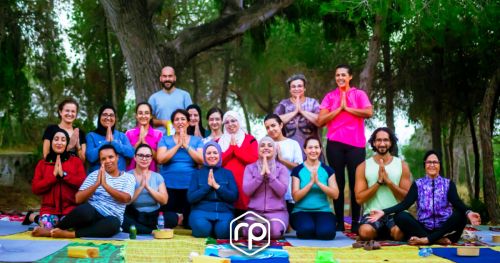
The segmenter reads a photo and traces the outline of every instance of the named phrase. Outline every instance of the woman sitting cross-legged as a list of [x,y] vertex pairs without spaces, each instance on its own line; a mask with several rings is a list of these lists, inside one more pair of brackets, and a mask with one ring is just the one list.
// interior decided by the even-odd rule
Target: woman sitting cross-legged
[[[437,152],[431,150],[426,153],[424,158],[425,176],[414,181],[409,190],[404,200],[400,203],[392,207],[382,210],[372,210],[370,216],[370,222],[374,222],[386,214],[395,214],[394,219],[397,226],[402,230],[410,245],[424,245],[438,243],[438,244],[447,245],[458,241],[466,224],[467,217],[473,225],[479,225],[481,221],[480,215],[468,209],[464,204],[458,195],[456,185],[449,179],[440,176],[440,158]],[[410,206],[417,201],[417,219],[403,211],[410,207]]]
[[306,161],[292,170],[292,195],[296,203],[291,216],[291,225],[296,231],[298,238],[305,239],[313,239],[330,240],[335,238],[336,232],[335,224],[336,219],[333,213],[327,198],[337,199],[339,192],[333,169],[320,162],[319,159],[322,148],[319,139],[312,137],[305,139],[304,150],[306,154]]
[[[135,225],[138,234],[151,234],[152,231],[157,228],[157,219],[159,215],[159,211],[160,205],[166,205],[168,196],[163,177],[159,174],[150,170],[150,165],[153,159],[153,151],[152,147],[146,144],[139,144],[136,149],[135,154],[135,169],[129,172],[134,174],[136,182],[135,187],[135,192],[130,204],[126,208],[122,228],[124,232],[129,232],[131,225]],[[164,227],[171,228],[176,227],[178,218],[177,214],[173,212],[166,212],[164,215]]]
[[49,151],[45,158],[39,161],[35,169],[35,173],[32,182],[32,192],[42,197],[42,201],[40,211],[40,216],[36,216],[33,220],[41,226],[36,227],[32,233],[33,236],[50,236],[50,231],[58,222],[63,217],[73,210],[77,205],[75,198],[75,194],[85,179],[86,173],[82,161],[77,157],[70,155],[67,150],[70,139],[70,137],[66,131],[58,127],[53,130],[52,136],[49,140]]
[[199,170],[193,174],[187,195],[188,199],[192,206],[191,215],[189,219],[189,223],[192,229],[193,236],[198,237],[205,237],[212,236],[219,239],[228,239],[230,232],[229,228],[230,223],[233,218],[233,203],[238,199],[238,190],[232,172],[222,167],[222,151],[220,147],[217,143],[210,141],[203,148],[203,152],[204,166]]
[[[250,199],[248,207],[250,211],[252,211],[267,219],[270,223],[270,235],[272,239],[280,239],[288,228],[289,217],[285,200],[285,195],[287,191],[290,178],[288,170],[286,167],[276,160],[277,150],[276,144],[271,137],[265,136],[259,141],[258,149],[259,159],[246,167],[244,172],[243,187],[245,193]],[[250,223],[256,220],[251,215],[244,218]],[[257,233],[262,230],[258,227],[253,234],[259,236],[263,233]]]
[[76,194],[76,202],[80,204],[67,215],[57,224],[56,228],[50,231],[50,236],[57,238],[96,237],[111,237],[120,231],[120,227],[126,205],[131,199],[134,193],[135,180],[133,175],[123,172],[118,169],[118,155],[115,149],[112,145],[108,144],[102,146],[99,150],[99,158],[102,167],[88,175],[80,189]]

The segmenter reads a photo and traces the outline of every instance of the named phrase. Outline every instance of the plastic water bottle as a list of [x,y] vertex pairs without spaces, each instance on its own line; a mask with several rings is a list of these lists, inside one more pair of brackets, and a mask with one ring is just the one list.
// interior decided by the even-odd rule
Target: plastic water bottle
[[427,257],[432,255],[433,253],[432,248],[428,247],[429,248],[421,248],[419,249],[419,253],[418,253],[420,257]]
[[159,212],[159,215],[157,221],[157,225],[158,229],[163,229],[164,227],[164,219],[163,212]]

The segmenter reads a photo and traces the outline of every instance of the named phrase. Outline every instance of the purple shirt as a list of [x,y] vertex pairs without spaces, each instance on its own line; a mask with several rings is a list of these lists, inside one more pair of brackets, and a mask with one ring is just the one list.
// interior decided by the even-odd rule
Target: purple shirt
[[[285,137],[292,139],[298,142],[302,149],[304,142],[307,137],[314,135],[320,138],[319,128],[303,116],[300,114],[298,114],[290,120],[285,126],[286,133]],[[278,105],[274,111],[275,114],[281,115],[289,113],[295,111],[295,104],[289,99],[283,99]],[[304,102],[301,105],[302,110],[313,113],[318,114],[320,110],[320,105],[317,100],[312,98],[306,97]]]
[[427,229],[432,230],[441,227],[446,220],[450,217],[453,211],[452,206],[448,200],[448,192],[450,184],[450,180],[439,176],[433,179],[427,176],[416,180],[415,182],[418,188],[417,215],[418,221],[422,223]]
[[[150,126],[146,135],[145,140],[150,147],[156,152],[158,147],[158,144],[161,139],[163,135],[161,131],[154,129]],[[132,146],[135,148],[135,144],[139,141],[140,133],[140,127],[137,127],[126,131],[125,135],[129,140]],[[156,161],[155,163],[154,157],[150,165],[150,170],[156,172],[158,171]],[[130,170],[135,169],[135,160],[136,159],[132,158],[130,164],[127,166],[127,170]]]
[[287,208],[284,196],[287,191],[290,178],[288,169],[280,163],[276,162],[276,168],[275,172],[270,174],[266,180],[260,173],[257,162],[256,162],[246,166],[244,173],[243,184],[243,188],[245,193],[250,199],[247,209],[261,213],[279,211],[287,211]]

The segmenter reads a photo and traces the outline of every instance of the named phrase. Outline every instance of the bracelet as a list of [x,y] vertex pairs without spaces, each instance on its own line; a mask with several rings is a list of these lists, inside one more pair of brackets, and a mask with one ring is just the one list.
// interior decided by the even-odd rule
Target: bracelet
[[469,209],[469,211],[468,209],[465,213],[466,217],[469,213],[473,212],[473,211]]

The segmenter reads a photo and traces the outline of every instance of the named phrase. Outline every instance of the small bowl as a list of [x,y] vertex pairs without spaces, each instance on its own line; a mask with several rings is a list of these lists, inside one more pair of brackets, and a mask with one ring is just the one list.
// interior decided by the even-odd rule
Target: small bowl
[[460,256],[479,256],[480,252],[480,248],[478,247],[458,247],[457,250],[457,255]]
[[173,229],[157,229],[153,231],[153,235],[155,239],[170,239],[174,237],[174,233]]

